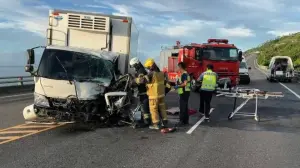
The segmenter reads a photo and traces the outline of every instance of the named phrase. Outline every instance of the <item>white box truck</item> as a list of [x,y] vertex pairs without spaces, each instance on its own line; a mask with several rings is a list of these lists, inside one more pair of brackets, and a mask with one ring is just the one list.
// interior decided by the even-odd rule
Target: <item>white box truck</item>
[[101,50],[110,51],[118,53],[123,54],[122,57],[119,57],[119,69],[122,74],[125,74],[129,72],[129,63],[130,57],[137,57],[138,41],[139,33],[131,17],[108,15],[93,13],[82,12],[62,10],[55,9],[49,11],[49,27],[47,31],[47,45],[64,46],[83,48],[94,50]]
[[34,104],[25,108],[23,114],[25,120],[29,121],[45,120],[51,118],[57,121],[72,121],[78,119],[88,120],[92,117],[96,116],[103,118],[108,116],[104,99],[104,95],[112,84],[118,80],[116,73],[126,74],[130,72],[129,61],[131,57],[137,57],[138,41],[139,33],[131,17],[116,16],[97,13],[91,13],[56,9],[49,12],[49,26],[47,30],[47,45],[42,47],[44,50],[37,70],[33,70],[34,59],[34,49],[39,47],[28,49],[28,58],[26,68],[26,72],[30,72],[34,77],[35,82],[34,99]]

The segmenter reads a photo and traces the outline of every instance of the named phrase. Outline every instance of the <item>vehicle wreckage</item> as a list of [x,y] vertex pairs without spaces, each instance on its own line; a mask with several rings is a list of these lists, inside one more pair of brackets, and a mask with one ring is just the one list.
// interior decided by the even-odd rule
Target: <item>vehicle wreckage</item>
[[[121,121],[128,123],[132,123],[132,115],[127,112],[134,100],[134,88],[131,84],[132,79],[130,74],[129,59],[137,54],[138,32],[131,17],[108,15],[98,13],[74,11],[55,9],[49,11],[49,22],[46,36],[47,42],[46,46],[35,47],[27,50],[28,54],[27,64],[24,70],[34,76],[35,87],[34,90],[34,104],[24,108],[23,114],[26,121],[29,122],[47,123],[52,122],[80,122],[94,127],[96,122],[104,124],[115,124]],[[35,49],[43,47],[44,50],[37,69],[33,70],[33,64],[35,64]]]
[[[132,107],[139,107],[136,100],[137,96],[137,91],[135,86],[134,88],[133,77],[129,74],[123,75],[118,78],[115,74],[114,60],[118,57],[117,53],[103,51],[96,53],[68,47],[61,47],[47,46],[44,51],[39,68],[36,72],[32,72],[32,67],[27,66],[27,71],[31,72],[34,77],[35,85],[34,104],[26,107],[23,112],[23,116],[27,122],[44,123],[72,123],[77,122],[86,124],[93,128],[99,123],[104,125],[126,123],[132,125],[136,123],[135,121],[141,119],[141,113],[139,108]],[[34,50],[29,48],[28,52],[31,59],[34,57]],[[66,57],[69,53],[69,58]]]

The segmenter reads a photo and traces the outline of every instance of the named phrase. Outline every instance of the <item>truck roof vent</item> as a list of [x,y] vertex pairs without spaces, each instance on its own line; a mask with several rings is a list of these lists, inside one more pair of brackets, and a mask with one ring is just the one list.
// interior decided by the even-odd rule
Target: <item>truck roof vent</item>
[[108,33],[109,31],[109,19],[108,17],[94,16],[81,15],[69,14],[68,23],[68,27],[71,28],[77,28],[82,29],[99,31]]
[[69,15],[68,22],[68,27],[79,28],[80,28],[80,16],[76,15]]

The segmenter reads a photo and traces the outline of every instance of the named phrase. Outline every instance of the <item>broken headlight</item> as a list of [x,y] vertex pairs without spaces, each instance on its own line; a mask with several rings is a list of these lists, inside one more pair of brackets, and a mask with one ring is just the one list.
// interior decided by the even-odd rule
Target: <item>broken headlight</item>
[[34,104],[38,106],[45,107],[49,107],[50,106],[49,103],[48,99],[44,96],[36,93],[34,93]]

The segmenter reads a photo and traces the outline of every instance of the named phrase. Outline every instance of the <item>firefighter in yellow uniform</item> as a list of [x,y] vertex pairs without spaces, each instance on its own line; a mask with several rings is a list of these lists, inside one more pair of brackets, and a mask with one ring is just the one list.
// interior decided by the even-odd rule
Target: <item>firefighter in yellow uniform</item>
[[214,92],[215,92],[217,85],[217,81],[218,77],[217,73],[213,72],[213,65],[209,64],[207,66],[207,71],[203,72],[200,76],[198,80],[202,82],[200,92],[200,107],[199,112],[205,115],[205,121],[209,121],[211,104],[211,100]]
[[161,128],[160,121],[160,117],[162,118],[162,122],[165,127],[167,123],[167,115],[165,101],[165,88],[166,90],[165,81],[165,76],[163,72],[161,72],[155,63],[153,59],[150,58],[145,61],[144,67],[150,70],[149,74],[145,76],[146,81],[147,85],[147,93],[149,100],[149,107],[151,115],[152,125],[148,128],[153,129],[159,129]]

